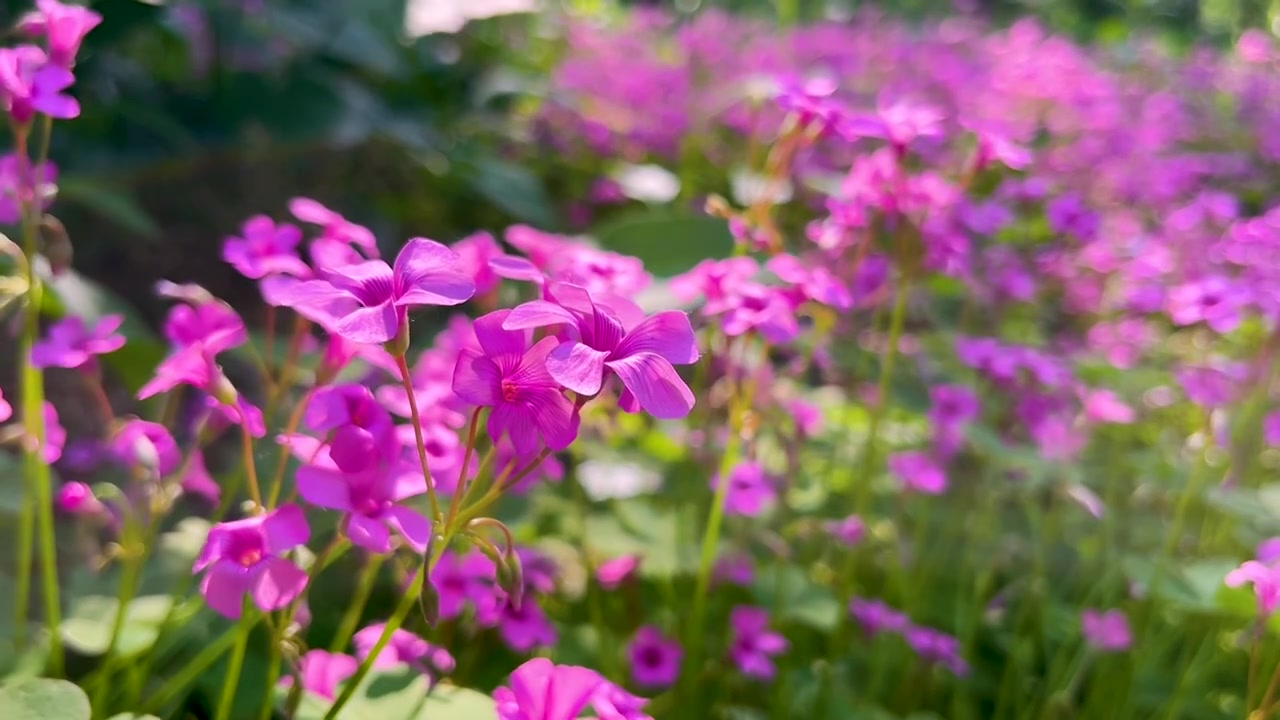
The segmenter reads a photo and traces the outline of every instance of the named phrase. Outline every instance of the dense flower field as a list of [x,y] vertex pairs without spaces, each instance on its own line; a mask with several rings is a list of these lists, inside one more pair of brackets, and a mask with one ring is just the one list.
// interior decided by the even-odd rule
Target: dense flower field
[[[47,156],[54,120],[74,122],[76,51],[102,19],[90,9],[40,0],[0,55],[0,95],[14,147],[0,164],[0,219],[16,229],[0,246],[0,305],[20,372],[0,404],[0,518],[16,562],[0,638],[0,718],[338,718],[534,720],[680,718],[1269,718],[1280,712],[1280,484],[1280,407],[1274,387],[1280,327],[1279,52],[1266,34],[1247,33],[1232,52],[1171,53],[1140,43],[1105,52],[1079,47],[1025,22],[1000,30],[961,17],[914,29],[876,15],[785,30],[710,11],[681,24],[654,12],[570,23],[543,100],[517,119],[512,154],[545,172],[572,222],[606,228],[593,239],[519,225],[446,243],[420,237],[391,243],[307,197],[226,228],[223,260],[257,285],[268,310],[264,327],[248,327],[232,306],[193,283],[163,282],[165,357],[140,369],[139,330],[122,315],[66,302],[73,244],[56,218],[57,173]],[[44,382],[58,372],[83,384],[85,402],[54,408]],[[69,413],[98,417],[101,437],[69,437],[60,421]],[[123,384],[134,397],[125,408],[107,390]]]

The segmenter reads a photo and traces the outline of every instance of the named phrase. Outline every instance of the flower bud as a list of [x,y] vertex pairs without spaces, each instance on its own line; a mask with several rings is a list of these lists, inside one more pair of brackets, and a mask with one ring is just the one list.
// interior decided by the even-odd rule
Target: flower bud
[[40,236],[42,243],[42,252],[49,262],[51,273],[57,277],[71,267],[73,253],[73,247],[63,223],[52,215],[44,215],[40,224]]

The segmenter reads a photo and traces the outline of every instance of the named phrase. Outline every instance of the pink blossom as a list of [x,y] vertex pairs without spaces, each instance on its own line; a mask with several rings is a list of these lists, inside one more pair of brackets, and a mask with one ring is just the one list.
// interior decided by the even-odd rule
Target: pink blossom
[[789,646],[788,641],[780,634],[768,629],[769,618],[766,609],[749,606],[738,606],[733,608],[730,614],[730,623],[733,635],[729,653],[731,658],[741,672],[748,677],[759,680],[772,680],[776,673],[776,668],[771,658],[786,651]]
[[269,216],[257,215],[248,219],[243,225],[241,237],[227,237],[223,244],[222,258],[249,279],[261,279],[270,275],[283,274],[301,278],[309,277],[312,271],[298,255],[296,249],[302,238],[300,228],[288,223],[276,224]]
[[675,683],[679,676],[683,651],[679,641],[665,637],[657,627],[645,625],[639,628],[633,637],[627,651],[630,662],[632,678],[637,685],[655,688],[665,688]]
[[1275,565],[1265,564],[1256,560],[1248,560],[1225,576],[1225,583],[1229,588],[1241,587],[1247,584],[1253,584],[1259,615],[1270,616],[1280,604],[1280,570]]
[[0,48],[0,102],[16,123],[27,123],[39,112],[56,119],[71,119],[80,115],[80,107],[76,99],[62,93],[74,83],[74,77],[70,70],[50,62],[44,51],[34,46],[25,45],[12,48]]
[[615,590],[634,576],[641,562],[640,555],[624,555],[601,563],[596,569],[596,579],[603,589],[610,591]]
[[[398,629],[392,634],[388,643],[380,652],[373,664],[374,669],[384,669],[406,664],[433,680],[452,672],[456,664],[451,654],[444,648],[435,646],[418,636],[403,629]],[[379,623],[366,627],[355,633],[352,640],[357,652],[357,656],[362,660],[366,659],[385,630],[385,624]]]
[[1085,394],[1084,407],[1086,417],[1090,422],[1103,423],[1130,424],[1135,420],[1135,413],[1133,408],[1121,401],[1113,392],[1103,389],[1095,389],[1089,391]]
[[76,515],[93,515],[101,513],[104,509],[87,484],[72,481],[64,483],[58,490],[54,498],[55,507],[61,512]]
[[913,451],[896,453],[889,456],[888,463],[889,470],[898,478],[905,488],[932,495],[939,495],[946,491],[948,483],[945,471],[935,460],[925,453]]
[[[757,516],[776,500],[777,492],[762,466],[754,462],[743,462],[735,466],[728,475],[724,506],[725,512],[732,515],[741,515],[751,517]],[[712,478],[711,486],[714,491],[718,488],[720,480],[718,476]]]
[[597,689],[605,682],[599,674],[587,668],[578,666],[556,665],[544,658],[535,658],[526,662],[510,674],[507,686],[499,687],[493,694],[499,720],[574,720],[589,703]]
[[193,566],[193,574],[206,571],[200,582],[200,591],[212,609],[229,618],[240,618],[243,598],[247,593],[256,606],[264,612],[278,610],[293,601],[303,590],[307,581],[307,574],[281,555],[287,551],[306,543],[310,537],[310,528],[301,510],[295,505],[283,505],[272,512],[239,520],[220,523],[210,530],[206,542]]
[[101,15],[83,6],[63,4],[57,0],[36,0],[36,10],[28,13],[19,22],[18,29],[30,36],[42,36],[46,38],[51,63],[64,68],[71,68],[74,64],[76,55],[85,36],[103,20]]
[[12,406],[4,399],[2,392],[0,392],[0,424],[11,418],[13,414]]
[[74,316],[66,317],[50,327],[43,338],[31,347],[31,362],[33,366],[43,368],[51,367],[78,368],[89,362],[94,356],[112,353],[125,345],[125,338],[116,332],[123,321],[123,317],[119,315],[105,315],[91,328],[87,328],[81,318]]
[[1089,645],[1101,651],[1123,651],[1128,649],[1132,643],[1132,636],[1128,621],[1124,613],[1117,609],[1110,610],[1103,612],[1087,608],[1081,615],[1082,632]]
[[[360,664],[359,660],[349,655],[314,649],[305,653],[298,661],[302,687],[306,691],[330,701],[334,700],[338,686],[344,681],[354,675]],[[294,680],[292,676],[284,676],[279,683],[282,687],[290,687]]]

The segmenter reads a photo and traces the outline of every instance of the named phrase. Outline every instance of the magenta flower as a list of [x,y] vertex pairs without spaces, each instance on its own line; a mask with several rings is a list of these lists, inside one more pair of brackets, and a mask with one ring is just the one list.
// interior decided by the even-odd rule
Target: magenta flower
[[464,555],[446,553],[437,562],[431,571],[431,581],[438,597],[438,615],[441,620],[449,620],[460,616],[468,603],[475,607],[478,615],[495,615],[497,599],[495,592],[493,564],[478,551]]
[[655,688],[664,688],[675,683],[679,676],[683,652],[681,645],[678,641],[666,638],[659,629],[653,626],[642,626],[636,632],[627,650],[630,661],[632,678],[637,685]]
[[79,103],[72,97],[62,93],[74,83],[74,77],[70,70],[49,62],[44,51],[34,46],[25,45],[12,48],[0,48],[0,103],[17,123],[28,123],[37,112],[59,119],[72,119],[80,114]]
[[960,655],[959,641],[955,637],[931,628],[916,626],[906,628],[903,636],[907,643],[922,660],[942,665],[959,678],[969,674],[969,665]]
[[[557,631],[540,607],[530,598],[525,598],[518,608],[507,602],[503,603],[497,618],[498,633],[505,644],[514,651],[520,653],[527,653],[539,647],[553,647],[558,639]],[[482,623],[486,618],[479,618]]]
[[1103,652],[1128,650],[1132,643],[1132,635],[1126,616],[1121,610],[1115,609],[1103,612],[1087,609],[1081,615],[1082,634],[1090,646]]
[[1113,392],[1103,389],[1096,389],[1086,392],[1084,399],[1084,410],[1086,418],[1091,422],[1102,423],[1131,424],[1135,418],[1135,412],[1133,408],[1125,403]]
[[247,592],[255,605],[264,612],[280,609],[296,598],[306,586],[307,574],[281,555],[287,551],[305,543],[310,539],[310,529],[300,508],[290,503],[265,514],[218,524],[209,531],[207,540],[193,566],[193,574],[208,570],[201,579],[200,591],[212,609],[233,620],[240,617],[243,599]]
[[556,349],[558,342],[555,338],[544,338],[530,347],[527,332],[502,329],[512,311],[500,310],[475,319],[474,326],[483,354],[466,348],[460,354],[453,378],[453,390],[464,402],[492,408],[487,423],[489,436],[494,443],[504,435],[509,436],[518,454],[527,454],[536,449],[539,437],[553,450],[562,450],[572,443],[577,433],[577,418],[572,405],[546,367],[548,355]]
[[888,468],[902,482],[904,488],[936,496],[946,491],[948,483],[945,472],[932,457],[922,452],[911,451],[891,454],[888,460]]
[[132,419],[125,422],[110,439],[108,446],[109,451],[121,464],[130,469],[140,466],[147,468],[158,477],[163,477],[175,471],[182,462],[182,453],[172,435],[166,427],[160,424],[136,419]]
[[302,498],[317,506],[344,512],[343,527],[351,542],[371,552],[386,553],[392,550],[390,531],[395,531],[418,553],[424,552],[431,535],[431,523],[419,512],[398,504],[400,500],[426,493],[427,482],[416,465],[403,461],[398,453],[387,449],[387,443],[374,443],[366,432],[353,426],[345,426],[335,432],[329,450],[329,463],[317,462],[304,465],[297,471],[297,489]]
[[45,441],[40,454],[47,464],[52,465],[60,460],[67,437],[66,429],[60,424],[57,410],[51,402],[45,401],[43,405],[43,411],[45,426]]
[[461,271],[472,278],[478,295],[486,295],[494,290],[499,284],[501,279],[491,266],[491,260],[505,256],[501,246],[488,232],[477,232],[454,243],[451,247],[459,257]]
[[33,366],[41,368],[53,367],[78,368],[86,364],[96,355],[108,354],[122,348],[126,338],[116,333],[124,318],[119,315],[106,315],[92,329],[88,329],[81,318],[72,316],[65,318],[51,326],[43,339],[34,344],[31,349],[31,362]]
[[269,216],[257,215],[247,219],[242,228],[242,237],[228,237],[223,243],[222,258],[247,278],[258,280],[270,275],[282,274],[304,278],[311,276],[311,268],[297,255],[297,247],[303,238],[299,227],[286,223],[276,224]]
[[766,609],[750,606],[738,606],[731,609],[730,622],[733,632],[733,638],[729,652],[731,658],[743,674],[749,677],[761,680],[771,680],[777,672],[771,657],[784,653],[790,644],[781,634],[768,630],[769,617]]
[[308,310],[323,318],[326,329],[353,341],[372,344],[385,343],[397,337],[407,326],[408,307],[423,305],[457,305],[471,298],[474,293],[474,282],[459,269],[460,261],[456,253],[443,245],[423,238],[413,238],[405,245],[391,267],[381,260],[370,260],[334,269],[326,279],[307,280],[281,290],[278,299],[286,306]]
[[610,591],[615,590],[630,579],[634,577],[641,561],[640,555],[624,555],[601,563],[595,570],[596,579],[603,589]]
[[1280,537],[1273,537],[1259,543],[1255,550],[1255,559],[1259,562],[1269,565],[1280,559]]
[[[434,681],[441,676],[452,672],[456,665],[454,658],[445,648],[435,646],[411,632],[398,628],[375,660],[372,667],[379,670],[406,664]],[[351,638],[361,661],[366,659],[385,630],[385,624],[380,623],[364,627]]]
[[103,505],[94,495],[90,487],[82,482],[65,482],[58,490],[54,499],[55,507],[61,512],[73,515],[95,515],[101,513],[104,509]]
[[507,686],[497,688],[493,695],[499,720],[574,720],[590,702],[595,692],[605,681],[598,673],[588,668],[578,666],[556,665],[544,658],[534,658],[524,663],[510,674]]
[[1239,325],[1243,310],[1248,302],[1248,290],[1227,278],[1214,275],[1198,281],[1178,286],[1169,291],[1167,311],[1174,324],[1182,326],[1203,322],[1216,332],[1227,333]]
[[[359,667],[360,661],[349,655],[316,649],[307,652],[298,660],[302,689],[330,701],[334,700],[338,686],[353,675]],[[279,681],[279,685],[286,688],[292,686],[293,676],[285,676]]]
[[[735,466],[728,475],[729,486],[726,490],[724,509],[728,514],[755,517],[776,500],[777,492],[762,465],[754,462],[743,462]],[[713,491],[718,489],[720,477],[712,477],[711,486]]]
[[644,707],[648,704],[648,700],[631,694],[622,688],[606,680],[603,680],[593,693],[590,702],[591,706],[599,720],[654,720],[651,716],[644,712]]
[[628,330],[610,308],[596,303],[584,288],[566,283],[555,283],[548,290],[555,303],[537,299],[512,309],[501,327],[509,331],[555,325],[567,325],[571,338],[559,344],[546,358],[546,367],[552,377],[563,386],[582,396],[593,396],[600,392],[609,370],[618,375],[626,389],[619,401],[621,407],[632,411],[637,405],[655,418],[674,419],[685,417],[695,404],[693,394],[674,369],[674,365],[695,363],[699,357],[693,332],[686,314],[676,311],[661,312],[647,318]]
[[311,199],[298,197],[291,200],[288,205],[290,212],[299,221],[319,226],[322,230],[322,238],[344,244],[355,245],[368,254],[376,255],[378,250],[376,240],[372,232],[362,226],[348,221],[340,214]]
[[[1266,444],[1273,447],[1280,446],[1280,410],[1274,410],[1266,415],[1263,420],[1262,425],[1263,439]],[[0,417],[0,421],[3,421],[4,417]]]
[[1277,567],[1254,560],[1248,560],[1225,576],[1225,585],[1234,588],[1249,584],[1253,585],[1259,614],[1263,616],[1271,616],[1280,604],[1280,571]]
[[905,632],[910,625],[909,620],[906,615],[880,601],[854,598],[849,602],[848,609],[849,614],[860,626],[867,635],[875,635],[882,632],[900,633]]
[[717,582],[722,582],[744,587],[749,587],[754,583],[755,579],[754,565],[751,557],[746,554],[731,554],[718,559],[713,570],[713,575]]
[[8,153],[0,156],[0,224],[16,224],[20,221],[23,203],[37,203],[42,210],[47,209],[53,200],[58,168],[50,161],[35,165],[29,171],[29,176],[23,174],[16,154]]
[[13,414],[12,406],[4,399],[2,391],[0,393],[0,423],[5,422],[11,418]]
[[26,34],[33,36],[42,36],[46,38],[50,62],[63,68],[71,68],[74,64],[76,55],[85,36],[103,20],[101,15],[83,6],[62,4],[56,0],[36,0],[36,10],[28,13],[19,22],[19,29]]
[[827,521],[822,527],[838,541],[847,547],[856,546],[864,537],[866,530],[864,522],[856,515],[851,515],[841,520]]

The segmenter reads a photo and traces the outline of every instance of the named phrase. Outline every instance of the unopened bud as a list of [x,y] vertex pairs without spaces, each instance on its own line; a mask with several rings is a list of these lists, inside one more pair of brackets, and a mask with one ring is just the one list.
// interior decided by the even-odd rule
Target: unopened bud
[[40,226],[40,236],[42,243],[42,252],[49,262],[51,273],[57,276],[69,269],[72,263],[73,249],[69,236],[62,222],[52,215],[43,215]]
[[419,604],[424,620],[429,627],[434,627],[439,620],[439,594],[429,577],[424,574],[421,589],[419,593]]
[[410,338],[408,322],[406,321],[401,323],[400,327],[395,337],[383,344],[384,349],[393,357],[397,358],[404,357],[409,347],[410,342]]
[[522,603],[525,585],[521,561],[518,554],[512,551],[505,554],[501,563],[497,564],[497,581],[500,588],[507,594],[509,603],[513,610],[519,611]]

